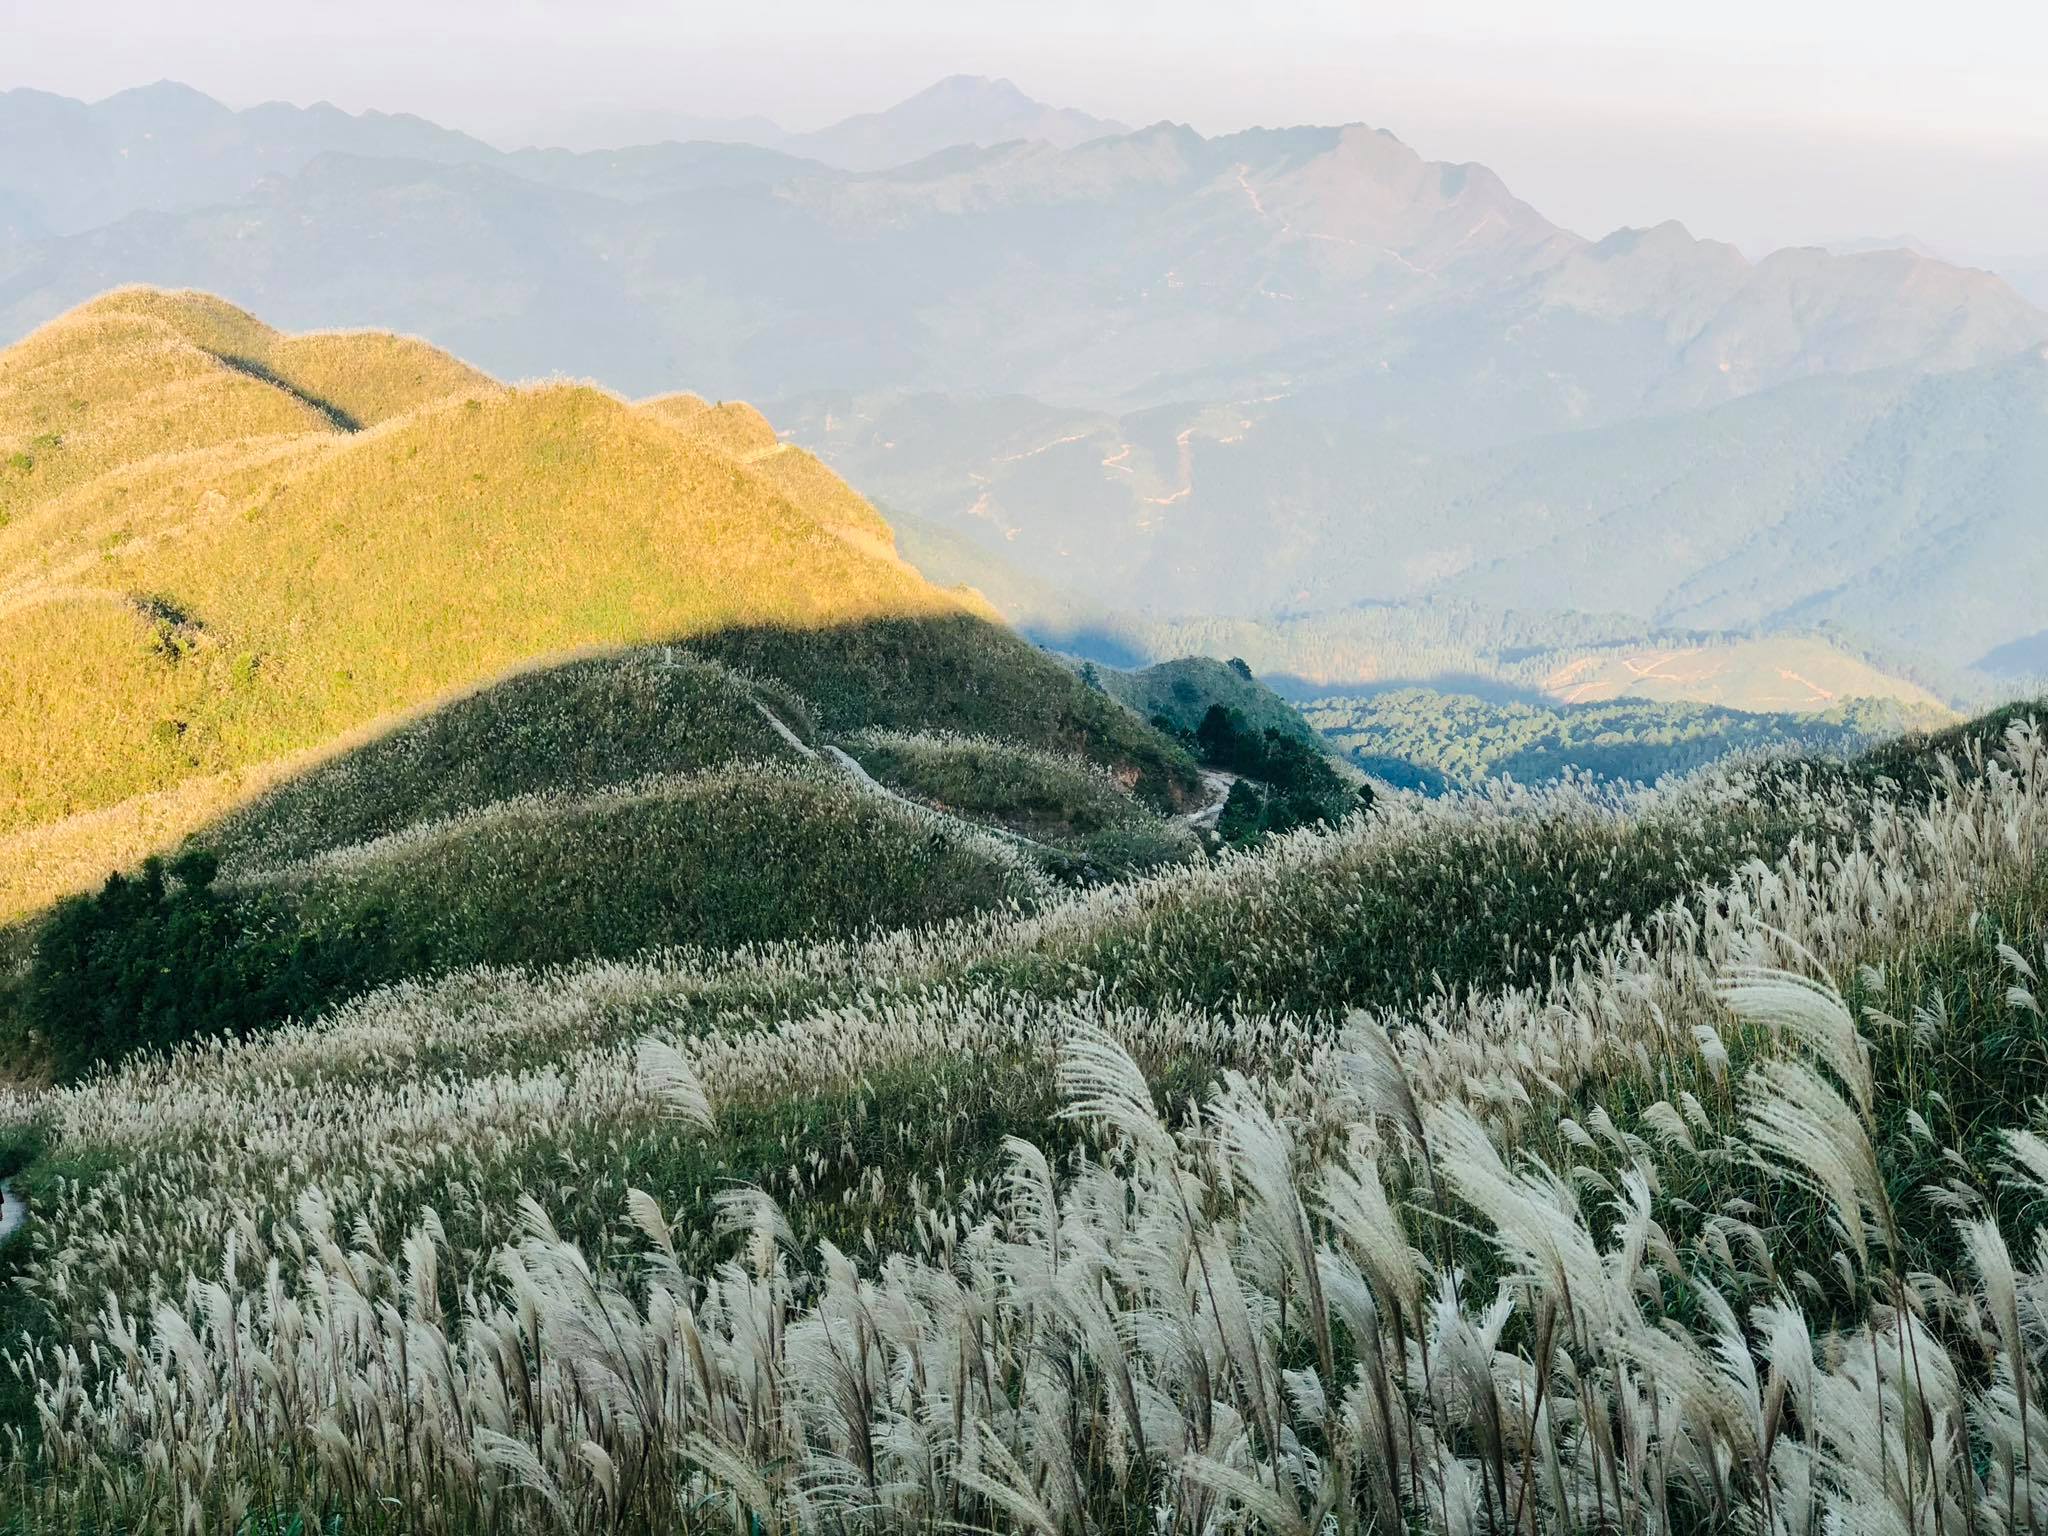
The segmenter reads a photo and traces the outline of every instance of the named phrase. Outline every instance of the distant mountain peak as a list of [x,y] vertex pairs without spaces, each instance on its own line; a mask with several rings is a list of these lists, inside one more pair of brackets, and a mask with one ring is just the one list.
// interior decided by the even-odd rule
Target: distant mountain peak
[[958,74],[942,79],[884,111],[857,115],[810,133],[794,135],[777,147],[846,170],[875,171],[911,164],[944,150],[965,146],[984,147],[1021,140],[1045,142],[1059,149],[1130,132],[1125,124],[1037,101],[1008,79]]
[[94,104],[93,110],[117,121],[147,118],[153,121],[190,122],[200,120],[230,119],[233,115],[232,109],[193,87],[173,80],[162,79],[150,84],[117,92]]
[[976,99],[1037,107],[1041,106],[1007,78],[974,75],[961,73],[945,77],[907,99],[905,103],[926,99]]

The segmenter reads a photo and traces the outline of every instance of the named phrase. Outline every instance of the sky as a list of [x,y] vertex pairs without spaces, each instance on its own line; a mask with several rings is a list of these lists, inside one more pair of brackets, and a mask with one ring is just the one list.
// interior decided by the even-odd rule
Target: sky
[[1546,215],[1587,235],[1671,218],[1757,253],[1781,244],[1913,234],[1947,256],[1988,261],[2048,253],[2048,4],[2038,0],[1687,0],[1429,0],[1400,6],[1330,0],[755,0],[747,6],[620,0],[0,0],[0,86],[28,85],[90,99],[161,78],[179,79],[238,107],[270,98],[414,112],[502,143],[599,142],[699,119],[763,115],[797,131],[891,103],[950,73],[1003,75],[1040,98],[1137,124],[1171,118],[1211,134],[1254,124],[1365,121],[1391,130],[1433,158],[1483,161]]

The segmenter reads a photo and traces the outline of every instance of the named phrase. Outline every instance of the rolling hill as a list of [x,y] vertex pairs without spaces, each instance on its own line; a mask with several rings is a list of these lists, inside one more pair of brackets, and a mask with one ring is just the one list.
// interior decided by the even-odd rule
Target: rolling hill
[[973,600],[933,587],[897,557],[886,522],[750,408],[673,395],[635,406],[585,384],[504,387],[423,343],[370,333],[283,336],[215,298],[134,288],[85,305],[0,355],[0,583],[0,825],[5,911],[16,912],[169,843],[310,760],[506,672],[578,650],[691,639],[822,685],[879,647],[893,658],[907,693],[930,696],[923,669],[985,678],[988,703],[930,718],[882,701],[842,708],[845,728],[956,724],[1100,758],[1168,806],[1194,783],[1171,747],[989,620]]

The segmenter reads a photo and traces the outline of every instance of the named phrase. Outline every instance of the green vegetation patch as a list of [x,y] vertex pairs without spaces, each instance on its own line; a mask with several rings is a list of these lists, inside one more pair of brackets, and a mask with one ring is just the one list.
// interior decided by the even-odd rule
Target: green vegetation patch
[[1153,812],[1108,770],[1087,760],[1010,742],[946,734],[868,730],[848,738],[853,755],[880,782],[926,804],[1073,855],[1099,874],[1120,875],[1199,858],[1201,844],[1184,822]]
[[1225,661],[1199,655],[1168,661],[1133,671],[1084,664],[1082,674],[1144,718],[1177,734],[1192,734],[1213,706],[1220,704],[1236,714],[1255,735],[1271,729],[1323,751],[1323,740],[1294,706],[1255,677],[1247,663],[1238,657]]
[[1740,752],[1787,751],[1816,757],[1853,753],[1904,729],[1904,710],[1892,701],[1859,699],[1816,714],[1754,713],[1708,705],[1629,699],[1597,704],[1566,705],[1524,700],[1499,700],[1422,688],[1407,688],[1360,697],[1327,697],[1303,706],[1308,721],[1360,768],[1399,787],[1437,793],[1505,776],[1531,784],[1579,772],[1610,781],[1649,783],[1695,770]]
[[779,679],[815,703],[820,728],[845,733],[867,728],[939,731],[1012,741],[1041,749],[1081,755],[1118,773],[1146,803],[1162,809],[1191,807],[1201,794],[1197,767],[1187,751],[1102,693],[1089,689],[1067,668],[999,624],[965,617],[891,618],[812,629],[769,627],[734,628],[691,642],[692,648],[755,677]]
[[762,712],[763,703],[800,734],[809,728],[801,701],[778,686],[760,687],[723,666],[676,648],[655,647],[527,672],[462,698],[291,780],[202,834],[198,840],[233,870],[272,867],[534,792],[588,793],[658,774],[686,773],[736,761],[774,759],[790,750]]

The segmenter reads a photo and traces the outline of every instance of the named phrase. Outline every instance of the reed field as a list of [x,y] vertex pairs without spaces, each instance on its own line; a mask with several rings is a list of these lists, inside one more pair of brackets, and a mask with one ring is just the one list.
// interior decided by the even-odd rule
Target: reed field
[[[14,1091],[4,1106],[34,1216],[13,1248],[18,1394],[4,1486],[21,1530],[1877,1530],[2018,1531],[2041,1519],[2048,1145],[2041,1120],[2048,746],[2023,714],[1863,765],[1751,764],[1641,792],[1572,786],[1382,804],[1349,823],[1208,863],[925,926],[535,967],[463,968],[370,991],[302,1023],[135,1056],[67,1087]],[[1458,885],[1495,940],[1359,904],[1356,892],[1403,881],[1437,901]],[[1406,974],[1381,974],[1363,931],[1400,928],[1415,953]]]

